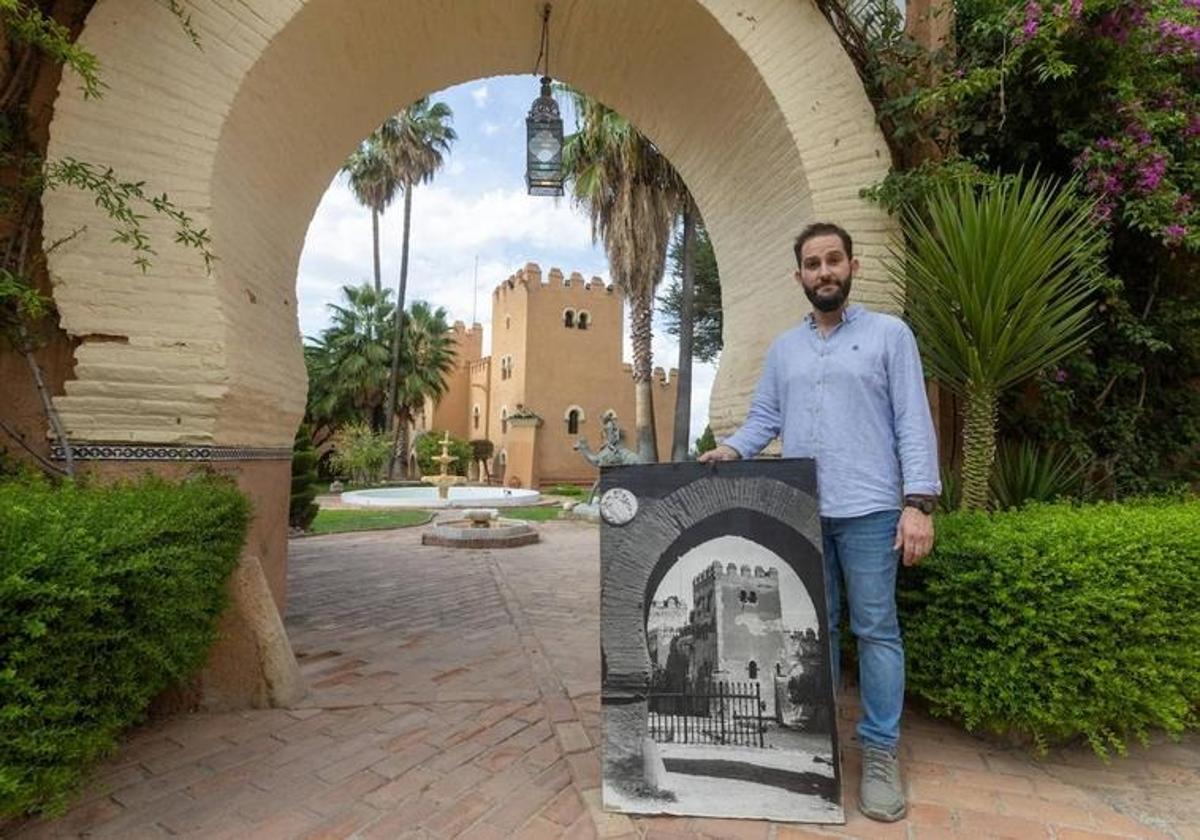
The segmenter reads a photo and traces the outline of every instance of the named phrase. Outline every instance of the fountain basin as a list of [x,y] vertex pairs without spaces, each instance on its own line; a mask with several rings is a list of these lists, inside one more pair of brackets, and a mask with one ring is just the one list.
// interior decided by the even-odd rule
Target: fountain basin
[[535,490],[492,487],[450,487],[446,499],[439,499],[437,488],[431,487],[392,487],[346,492],[341,495],[341,502],[358,507],[429,508],[510,507],[535,504],[542,500],[540,493]]
[[517,547],[539,542],[539,533],[525,521],[506,519],[494,519],[485,527],[481,527],[475,518],[440,520],[429,527],[422,533],[422,544],[446,547],[482,549]]

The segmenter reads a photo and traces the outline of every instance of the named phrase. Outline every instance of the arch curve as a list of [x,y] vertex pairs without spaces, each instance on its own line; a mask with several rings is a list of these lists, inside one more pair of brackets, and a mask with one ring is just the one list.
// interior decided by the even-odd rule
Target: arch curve
[[[76,375],[57,402],[70,436],[77,440],[288,447],[304,404],[304,377],[296,313],[295,274],[307,226],[328,180],[354,143],[399,106],[429,92],[483,76],[526,73],[538,46],[540,1],[522,0],[423,2],[416,0],[363,0],[350,11],[342,0],[262,0],[251,5],[195,0],[189,7],[204,50],[190,50],[169,10],[135,0],[98,0],[79,39],[105,67],[108,89],[103,107],[83,102],[68,74],[61,85],[48,154],[100,162],[167,192],[210,231],[219,261],[210,277],[188,249],[170,244],[170,229],[154,219],[146,225],[160,254],[145,277],[129,264],[128,255],[109,243],[104,221],[87,196],[56,190],[45,197],[45,235],[50,242],[82,227],[87,232],[49,256],[61,324],[71,335],[116,334],[129,342],[84,343],[77,351]],[[724,432],[743,415],[769,337],[798,319],[803,305],[779,306],[779,295],[794,291],[789,240],[803,223],[819,217],[836,219],[854,231],[865,268],[856,295],[872,303],[887,300],[877,267],[893,225],[882,211],[857,198],[859,189],[886,175],[888,153],[853,67],[814,5],[766,0],[558,0],[551,23],[556,76],[621,111],[662,148],[687,181],[705,217],[730,292],[725,297],[726,347],[711,408],[714,431]]]

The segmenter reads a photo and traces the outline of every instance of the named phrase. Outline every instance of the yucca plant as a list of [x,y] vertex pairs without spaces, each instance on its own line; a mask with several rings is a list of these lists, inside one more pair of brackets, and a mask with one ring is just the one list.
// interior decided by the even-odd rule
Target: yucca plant
[[1021,174],[980,190],[966,183],[935,188],[923,208],[910,207],[903,213],[907,251],[893,250],[888,270],[900,289],[899,298],[919,339],[927,371],[964,400],[961,508],[985,509],[995,454],[998,393],[1082,347],[1090,331],[1090,300],[1098,279],[1106,238],[1092,218],[1092,205],[1077,198],[1073,181],[1060,189],[1055,182]]
[[1007,442],[998,448],[991,483],[992,498],[997,509],[1017,508],[1030,501],[1049,502],[1060,498],[1078,496],[1083,490],[1086,466],[1072,453],[1053,446],[1040,447],[1029,440]]

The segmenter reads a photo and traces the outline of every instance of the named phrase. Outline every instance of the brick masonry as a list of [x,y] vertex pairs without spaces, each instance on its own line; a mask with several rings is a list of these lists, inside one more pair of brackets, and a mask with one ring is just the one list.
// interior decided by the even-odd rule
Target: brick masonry
[[416,838],[757,838],[779,840],[838,837],[893,839],[1010,837],[1061,840],[1199,837],[1200,740],[1193,735],[1179,743],[1156,742],[1106,764],[1082,749],[1061,750],[1038,762],[1016,749],[980,740],[910,709],[906,716],[903,761],[912,809],[908,820],[887,826],[858,817],[853,799],[860,770],[852,739],[853,698],[843,694],[842,725],[848,823],[844,826],[789,825],[737,820],[628,817],[599,810],[599,561],[596,527],[568,522],[540,524],[542,543],[512,551],[456,551],[419,545],[419,529],[303,539],[292,543],[288,629],[310,689],[307,699],[290,709],[185,715],[154,722],[131,733],[114,757],[96,770],[73,807],[59,820],[0,826],[0,834],[21,840],[37,838]]

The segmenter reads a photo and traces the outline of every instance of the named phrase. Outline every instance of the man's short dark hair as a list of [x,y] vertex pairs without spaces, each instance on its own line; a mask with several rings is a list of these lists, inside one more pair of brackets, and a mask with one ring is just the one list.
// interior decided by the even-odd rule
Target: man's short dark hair
[[806,242],[815,237],[829,235],[838,235],[843,245],[848,260],[853,258],[851,235],[840,226],[832,223],[824,222],[815,222],[805,227],[796,238],[794,245],[794,251],[798,266],[802,263],[802,250]]

